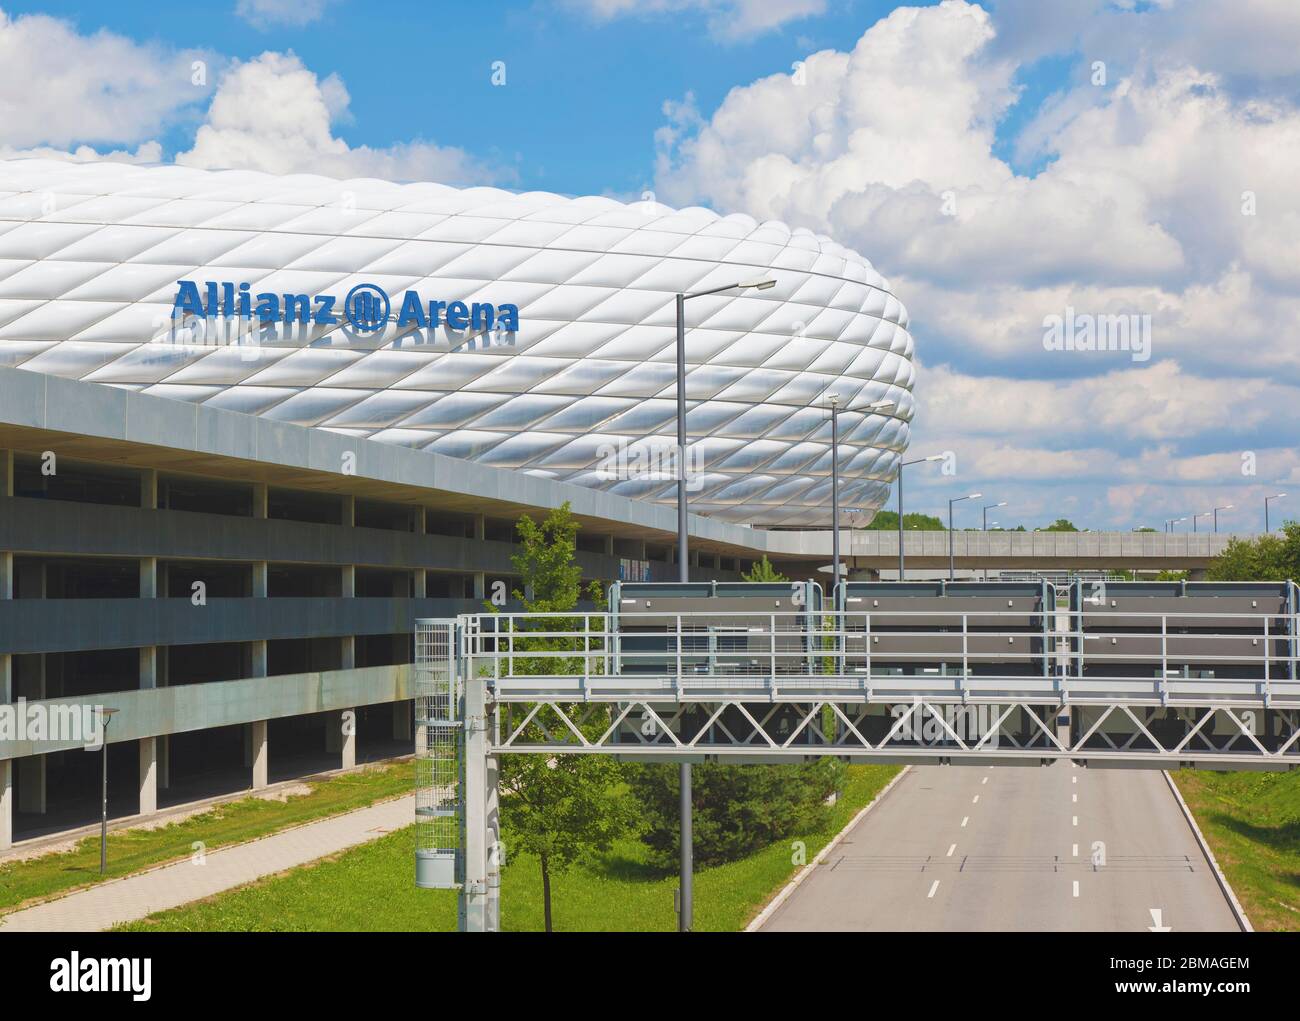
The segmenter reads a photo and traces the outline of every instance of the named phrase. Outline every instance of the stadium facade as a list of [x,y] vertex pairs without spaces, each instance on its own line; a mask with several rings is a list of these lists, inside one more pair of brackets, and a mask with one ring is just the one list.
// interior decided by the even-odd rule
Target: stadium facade
[[[812,570],[827,554],[809,530],[830,524],[830,394],[840,402],[841,503],[864,521],[883,503],[908,438],[913,370],[906,312],[865,258],[810,232],[704,210],[476,188],[35,160],[0,161],[0,710],[0,846],[83,825],[98,816],[98,756],[84,753],[84,734],[34,736],[27,719],[86,703],[118,709],[108,730],[110,811],[121,817],[410,750],[410,631],[414,618],[461,612],[512,586],[513,522],[569,501],[582,525],[579,556],[586,578],[674,578],[675,294],[773,278],[770,290],[729,292],[688,303],[687,388],[693,576],[727,579],[769,552]],[[882,415],[853,409],[890,401]]]

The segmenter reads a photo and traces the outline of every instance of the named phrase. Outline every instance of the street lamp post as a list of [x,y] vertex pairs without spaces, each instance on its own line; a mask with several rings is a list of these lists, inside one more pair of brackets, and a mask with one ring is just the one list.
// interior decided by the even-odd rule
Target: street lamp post
[[1193,524],[1193,532],[1197,532],[1197,521],[1199,517],[1206,516],[1211,516],[1211,512],[1201,512],[1203,513],[1193,515],[1191,519]]
[[[690,299],[735,290],[755,289],[763,291],[776,285],[774,278],[744,283],[738,283],[696,292],[676,294],[677,432],[678,561],[680,582],[689,582],[689,560],[687,527],[688,513],[686,455],[686,389],[685,302]],[[691,763],[684,762],[679,765],[680,831],[680,858],[678,930],[682,932],[691,931],[693,911],[693,859]]]
[[101,772],[101,821],[100,874],[104,876],[106,869],[106,855],[108,804],[108,745],[107,736],[108,726],[113,715],[119,711],[115,708],[105,708],[101,710],[103,719],[101,739],[102,745]]
[[[991,505],[985,505],[982,509],[982,531],[986,533],[988,529],[987,510],[1004,507],[1008,504],[1004,501]],[[987,567],[983,572],[983,579],[987,582]]]
[[950,572],[949,580],[955,580],[955,560],[953,526],[953,508],[955,503],[970,499],[980,498],[983,493],[974,493],[961,497],[949,499],[948,519],[949,529],[949,538]]
[[1224,510],[1233,509],[1234,505],[1225,505],[1225,506],[1213,508],[1214,521],[1213,528],[1214,532],[1217,533],[1217,515],[1220,510]]
[[903,469],[910,465],[941,460],[945,455],[938,454],[907,461],[900,461],[897,481],[898,491],[898,520],[897,524],[898,540],[899,582],[903,581],[905,576],[904,559],[903,492]]
[[1287,493],[1281,493],[1264,497],[1264,508],[1265,534],[1270,533],[1269,518],[1269,502],[1273,500],[1285,497]]
[[[832,542],[833,548],[832,571],[832,593],[840,580],[840,531],[838,453],[838,422],[839,404],[838,395],[832,394],[828,397],[831,407],[832,440],[831,453],[832,475]],[[867,405],[847,410],[879,412],[894,407],[894,402],[886,400],[877,400]]]

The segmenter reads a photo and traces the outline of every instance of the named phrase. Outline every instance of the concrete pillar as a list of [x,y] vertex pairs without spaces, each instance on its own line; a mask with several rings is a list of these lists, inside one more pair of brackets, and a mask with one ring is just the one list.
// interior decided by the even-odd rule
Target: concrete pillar
[[482,541],[486,539],[486,516],[481,514],[474,516],[473,523],[473,537],[475,540]]
[[341,753],[341,769],[353,769],[356,764],[356,736],[355,719],[353,719],[347,729],[342,735],[343,739]]
[[157,812],[158,770],[157,739],[152,737],[139,739],[139,815],[149,815]]
[[426,534],[427,528],[427,510],[425,506],[421,505],[412,508],[412,531],[416,534]]
[[326,719],[326,752],[340,754],[340,768],[349,769],[356,765],[356,724],[355,709],[329,713]]
[[615,552],[615,541],[613,533],[603,536],[603,551],[606,556],[614,556]]
[[414,598],[425,598],[427,593],[427,570],[422,568],[413,570],[413,594]]
[[351,598],[355,596],[355,565],[344,565],[341,569],[341,595],[345,598]]
[[250,741],[252,753],[250,765],[252,770],[252,786],[254,790],[265,788],[268,784],[269,762],[268,729],[268,722],[264,720],[252,722],[249,726]]
[[341,512],[341,524],[350,527],[355,525],[355,497],[349,494],[342,497]]
[[268,576],[269,566],[267,562],[254,562],[252,566],[252,573],[251,586],[253,598],[267,598],[268,592]]
[[13,777],[13,760],[0,760],[0,851],[7,850],[12,846],[13,838],[13,814],[14,810]]
[[473,580],[473,598],[477,600],[482,600],[486,598],[486,575],[482,572],[474,573]]
[[156,557],[142,557],[139,562],[139,597],[150,599],[158,597],[158,561]]
[[263,482],[253,482],[252,487],[252,517],[258,519],[264,519],[268,517],[268,485]]

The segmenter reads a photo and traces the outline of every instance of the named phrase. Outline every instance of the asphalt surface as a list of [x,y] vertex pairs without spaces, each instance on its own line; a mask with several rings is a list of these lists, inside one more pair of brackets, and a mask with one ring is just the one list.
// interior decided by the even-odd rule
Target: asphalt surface
[[1158,923],[1175,931],[1237,931],[1235,918],[1162,773],[1157,770],[1091,770],[1061,762],[1047,767],[916,767],[855,827],[762,926],[762,931],[1142,931]]

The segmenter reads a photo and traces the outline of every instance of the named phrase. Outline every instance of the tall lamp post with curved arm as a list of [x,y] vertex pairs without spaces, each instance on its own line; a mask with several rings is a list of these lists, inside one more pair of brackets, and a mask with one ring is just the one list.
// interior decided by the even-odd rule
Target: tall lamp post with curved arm
[[[676,294],[677,432],[678,561],[680,582],[689,582],[687,471],[686,452],[686,399],[685,302],[691,299],[736,290],[766,290],[776,285],[776,279],[762,279],[757,281],[727,285],[696,292]],[[679,765],[680,809],[680,859],[678,927],[679,932],[691,931],[693,912],[692,878],[693,874],[691,763],[685,762]]]
[[904,545],[903,504],[903,469],[908,466],[921,463],[943,460],[944,455],[938,454],[907,461],[900,461],[897,480],[898,496],[898,520],[897,524],[898,536],[898,547],[899,581],[903,581],[905,577]]
[[973,493],[965,496],[949,499],[948,518],[949,527],[950,581],[955,579],[955,559],[953,525],[953,508],[955,503],[970,499],[976,499],[981,497],[983,493]]

